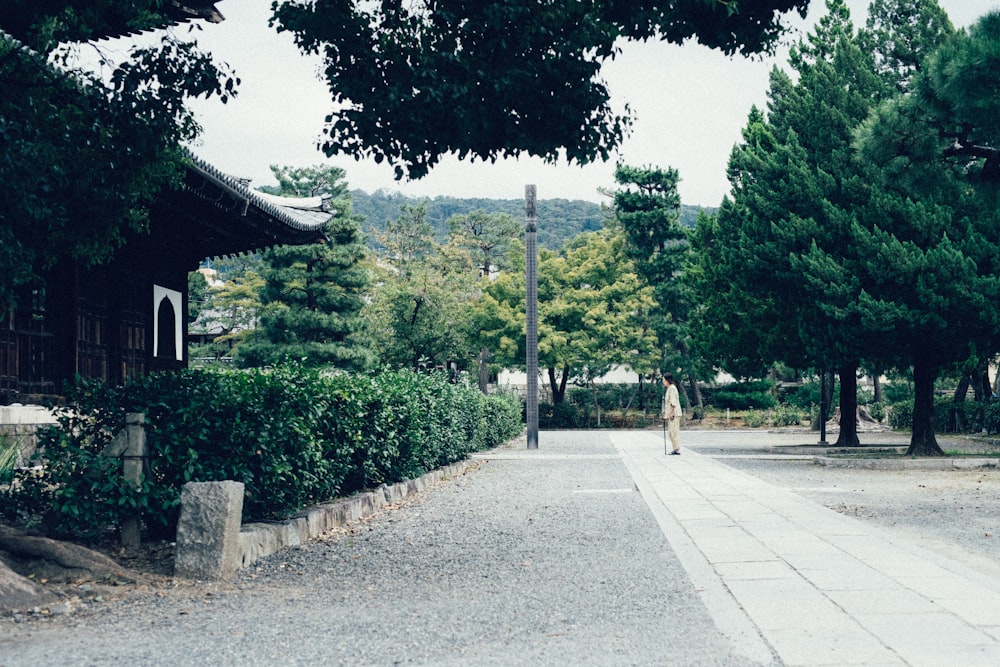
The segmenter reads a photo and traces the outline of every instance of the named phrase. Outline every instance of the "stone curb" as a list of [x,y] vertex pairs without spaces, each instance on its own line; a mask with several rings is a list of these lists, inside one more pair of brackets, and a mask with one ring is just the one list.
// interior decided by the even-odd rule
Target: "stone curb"
[[883,470],[965,470],[985,468],[997,468],[1000,459],[994,458],[974,458],[970,457],[952,458],[919,458],[882,459],[876,458],[866,459],[836,458],[817,456],[813,460],[816,464],[833,468],[849,468]]
[[239,538],[239,567],[246,568],[257,560],[289,547],[303,544],[336,528],[349,525],[375,513],[388,504],[398,503],[406,497],[424,490],[443,480],[464,474],[475,462],[469,458],[431,471],[418,478],[380,487],[375,490],[309,508],[281,523],[249,523],[241,526]]

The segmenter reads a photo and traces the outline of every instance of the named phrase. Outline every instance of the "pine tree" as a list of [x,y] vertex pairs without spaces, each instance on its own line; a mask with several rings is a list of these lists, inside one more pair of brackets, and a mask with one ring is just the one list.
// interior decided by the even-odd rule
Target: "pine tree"
[[[239,348],[237,359],[242,366],[262,366],[292,359],[308,365],[329,365],[337,368],[360,369],[368,367],[373,359],[373,354],[361,336],[359,314],[364,304],[363,297],[369,281],[365,247],[361,237],[359,220],[351,214],[346,185],[341,182],[343,171],[337,168],[317,168],[313,176],[327,183],[315,193],[331,195],[330,208],[338,212],[327,224],[324,242],[301,246],[286,246],[269,249],[263,256],[262,278],[266,281],[261,293],[263,307],[258,328],[250,341]],[[271,167],[277,177],[281,168]],[[282,190],[279,194],[296,194]]]
[[[635,265],[636,272],[653,291],[655,306],[640,314],[659,341],[659,358],[654,360],[651,371],[657,368],[688,376],[691,393],[687,403],[702,406],[702,400],[698,385],[698,362],[691,353],[688,326],[692,299],[688,285],[681,277],[691,252],[686,230],[680,224],[680,199],[677,189],[679,175],[675,169],[638,168],[619,164],[614,175],[620,189],[614,193],[615,217],[626,237],[626,253]],[[640,362],[636,370],[641,371],[644,365]]]

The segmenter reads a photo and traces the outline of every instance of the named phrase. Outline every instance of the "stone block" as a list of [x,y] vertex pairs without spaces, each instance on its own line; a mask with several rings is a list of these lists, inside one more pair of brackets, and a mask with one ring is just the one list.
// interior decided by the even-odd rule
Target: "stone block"
[[242,527],[240,534],[240,561],[241,567],[247,567],[258,559],[274,553],[280,549],[277,531],[273,530],[273,526],[266,524],[247,524]]
[[232,481],[215,482],[189,482],[182,487],[181,498],[181,511],[177,529],[175,557],[175,574],[182,577],[205,580],[224,580],[230,578],[241,566],[243,559],[241,551],[241,527],[244,484]]

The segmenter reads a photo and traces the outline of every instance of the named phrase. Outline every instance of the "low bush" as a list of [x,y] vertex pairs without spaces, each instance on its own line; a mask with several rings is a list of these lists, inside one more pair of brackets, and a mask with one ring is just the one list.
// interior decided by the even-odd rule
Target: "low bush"
[[750,410],[744,413],[743,418],[744,425],[753,428],[768,426],[777,427],[801,425],[802,421],[808,417],[808,413],[794,406],[782,404],[768,410]]
[[770,411],[770,424],[777,427],[786,426],[799,426],[809,416],[807,412],[795,406],[782,404],[777,406]]
[[782,392],[782,400],[786,403],[793,406],[804,409],[808,409],[812,406],[821,404],[821,384],[818,382],[808,382],[799,385],[795,385],[784,389]]
[[711,405],[723,409],[728,408],[736,410],[765,410],[773,407],[777,404],[777,400],[773,393],[775,385],[774,381],[766,380],[739,382],[724,385],[709,392]]
[[[176,526],[181,485],[190,481],[236,480],[245,484],[244,519],[251,520],[282,518],[305,506],[382,484],[400,481],[466,457],[471,451],[495,446],[516,436],[522,429],[520,399],[510,394],[482,395],[472,387],[450,383],[444,375],[393,371],[377,375],[327,374],[292,366],[263,370],[194,370],[149,376],[122,390],[86,383],[70,391],[67,406],[58,410],[59,427],[40,432],[39,453],[45,464],[41,471],[21,474],[0,498],[0,512],[24,524],[42,525],[50,534],[97,539],[119,524],[121,517],[139,512],[148,531],[169,534]],[[120,461],[101,455],[131,412],[145,412],[149,459],[142,487],[136,488],[122,478]]]
[[881,389],[884,402],[891,404],[903,403],[908,401],[912,403],[914,396],[913,387],[911,383],[899,380],[882,383]]
[[912,427],[913,407],[913,400],[905,400],[891,403],[886,406],[889,424],[894,429],[909,429]]
[[983,423],[983,427],[989,435],[994,435],[1000,433],[1000,400],[993,399],[984,405]]
[[[981,403],[969,401],[956,403],[949,397],[939,397],[935,400],[934,411],[934,430],[939,433],[976,432],[989,427],[990,419],[1000,419],[1000,411],[991,412],[990,407]],[[913,424],[913,399],[889,404],[886,409],[890,426],[895,429],[911,429]]]
[[576,404],[565,401],[557,404],[539,404],[538,409],[539,429],[574,429],[587,427],[588,415],[586,411]]
[[951,397],[941,397],[935,400],[934,412],[935,416],[935,431],[942,433],[965,433],[982,431],[984,425],[984,404],[976,401],[969,401],[955,402]]

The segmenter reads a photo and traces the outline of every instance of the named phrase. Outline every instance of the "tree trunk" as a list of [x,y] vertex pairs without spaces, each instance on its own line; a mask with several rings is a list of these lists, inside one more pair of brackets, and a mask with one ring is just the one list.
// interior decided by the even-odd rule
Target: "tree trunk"
[[592,397],[593,403],[596,413],[596,424],[599,429],[601,425],[601,412],[600,407],[598,401],[598,397],[596,383],[595,381],[591,380],[589,384],[590,384],[592,391]]
[[569,371],[569,366],[563,368],[561,379],[557,380],[555,374],[555,367],[550,367],[547,369],[552,396],[553,404],[559,404],[563,402],[565,397],[565,393]]
[[59,600],[58,595],[24,576],[30,572],[53,582],[68,582],[80,579],[90,581],[122,578],[135,581],[136,576],[111,559],[99,553],[75,544],[42,537],[30,536],[18,529],[0,524],[0,552],[4,552],[9,562],[0,561],[0,613],[46,606]]
[[976,381],[974,384],[975,400],[979,402],[988,402],[992,397],[991,385],[989,379],[989,362],[984,360],[977,369],[976,374]]
[[970,373],[964,373],[961,377],[954,393],[953,398],[953,402],[957,403],[961,403],[965,401],[970,384]]
[[[679,397],[683,398],[682,402],[682,406],[686,405],[690,408],[692,404],[690,398],[684,385],[682,382],[678,382],[674,385],[679,389]],[[682,408],[682,415],[683,413],[683,406]]]
[[934,407],[933,394],[937,371],[925,362],[916,361],[913,368],[914,388],[915,393],[912,426],[911,443],[905,454],[909,456],[945,456],[937,442],[934,431]]
[[840,381],[840,428],[836,446],[845,447],[860,446],[857,427],[857,364],[846,364],[838,370]]
[[[694,371],[688,372],[688,379],[691,390],[691,397],[693,397],[693,403],[688,404],[692,407],[697,406],[699,409],[704,407],[703,399],[695,375]],[[678,344],[678,348],[685,359],[689,358],[689,349],[686,341],[682,339]]]
[[689,384],[691,389],[691,396],[693,396],[693,400],[689,405],[693,407],[703,408],[703,400],[698,383],[693,372],[688,375]]
[[31,580],[18,574],[9,568],[4,562],[0,560],[0,613],[9,613],[14,611],[31,609],[35,607],[43,607],[59,600],[58,596]]
[[882,387],[880,379],[880,371],[873,371],[873,384],[874,402],[878,403],[882,403],[883,399],[883,394]]
[[481,348],[478,363],[478,387],[481,393],[486,394],[488,393],[489,370],[487,361],[493,356],[485,346]]
[[830,419],[833,408],[833,404],[832,399],[835,382],[833,373],[829,370],[822,374],[822,381],[825,386],[825,390],[827,398],[826,405],[826,412],[822,417],[824,421],[828,421]]

